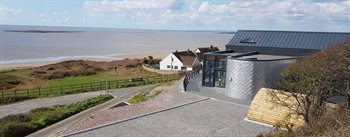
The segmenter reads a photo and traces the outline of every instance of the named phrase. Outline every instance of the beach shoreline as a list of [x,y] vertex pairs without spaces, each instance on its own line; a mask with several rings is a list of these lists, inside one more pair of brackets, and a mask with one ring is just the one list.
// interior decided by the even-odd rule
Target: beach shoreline
[[130,59],[142,59],[145,57],[151,56],[154,58],[158,59],[162,59],[168,55],[171,51],[162,51],[158,52],[151,52],[137,53],[123,54],[117,55],[116,54],[115,59],[99,58],[88,58],[90,57],[84,58],[64,59],[52,61],[44,61],[34,62],[16,63],[2,64],[0,65],[0,69],[1,71],[15,69],[26,69],[34,67],[37,67],[50,64],[56,63],[64,61],[73,60],[81,60],[100,61],[109,61],[107,62],[118,60],[122,60],[127,58]]

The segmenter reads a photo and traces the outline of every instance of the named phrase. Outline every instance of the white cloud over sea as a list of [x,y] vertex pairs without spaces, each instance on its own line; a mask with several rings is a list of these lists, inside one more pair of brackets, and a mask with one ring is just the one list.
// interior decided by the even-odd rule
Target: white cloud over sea
[[270,29],[273,26],[277,27],[298,28],[305,28],[305,24],[309,24],[310,27],[328,27],[335,23],[339,23],[340,24],[329,28],[346,29],[346,26],[350,18],[350,0],[264,0],[248,0],[214,1],[178,0],[104,0],[100,1],[87,1],[83,3],[83,7],[92,15],[105,14],[109,14],[134,20],[140,19],[143,20],[152,20],[157,23],[172,22],[178,22],[177,25],[199,25],[205,27],[216,25],[219,28],[227,28],[230,23],[232,29],[236,26],[245,28],[249,28],[253,27]]
[[297,30],[314,31],[350,31],[350,0],[54,0],[20,0],[0,0],[0,14],[2,18],[1,24],[36,25],[63,26],[96,27],[129,28],[154,29],[170,29],[193,30],[226,30],[249,29]]
[[8,7],[4,5],[1,5],[0,3],[0,16],[8,15],[17,14],[22,12],[22,9],[17,9]]

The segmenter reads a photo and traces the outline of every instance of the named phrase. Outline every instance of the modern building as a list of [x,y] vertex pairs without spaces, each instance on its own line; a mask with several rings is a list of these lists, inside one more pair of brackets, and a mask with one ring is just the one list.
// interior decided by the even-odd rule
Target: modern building
[[251,100],[260,88],[264,87],[271,88],[275,88],[279,80],[279,75],[283,68],[284,68],[289,64],[296,61],[297,58],[300,58],[314,53],[350,39],[350,33],[326,32],[309,32],[287,31],[270,31],[248,30],[239,30],[226,46],[226,51],[223,51],[204,53],[202,86],[225,88],[225,94],[230,97],[240,99]]
[[201,47],[196,49],[195,52],[200,62],[204,61],[203,60],[203,54],[209,52],[219,51],[219,48],[218,47],[214,47],[212,44],[210,47]]
[[197,67],[200,67],[201,65],[196,54],[189,50],[185,51],[179,51],[181,52],[176,51],[171,53],[161,61],[160,62],[160,70],[169,70],[186,71],[190,71]]

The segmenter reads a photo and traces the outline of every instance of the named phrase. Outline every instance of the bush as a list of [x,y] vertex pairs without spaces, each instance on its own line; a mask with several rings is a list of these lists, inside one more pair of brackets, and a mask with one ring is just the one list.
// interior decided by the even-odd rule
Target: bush
[[10,103],[17,102],[25,100],[34,98],[35,97],[21,96],[12,96],[10,97],[6,97],[0,98],[0,105],[9,104]]
[[[335,46],[299,60],[295,63],[291,64],[282,72],[281,77],[281,88],[282,90],[290,92],[293,99],[296,99],[299,104],[298,110],[293,110],[295,114],[302,115],[306,124],[311,124],[317,121],[318,117],[322,116],[322,114],[326,109],[326,102],[328,98],[339,95],[343,96],[345,89],[346,81],[350,81],[350,59],[349,61],[350,53],[350,41]],[[280,101],[276,103],[284,103]]]
[[47,68],[48,71],[55,70],[55,68],[51,67]]
[[29,123],[9,123],[5,125],[4,124],[2,128],[1,126],[0,132],[0,136],[5,137],[17,137],[27,135],[36,131],[37,129],[38,128]]
[[102,95],[97,97],[83,101],[71,104],[67,106],[61,105],[45,108],[40,108],[33,110],[27,114],[23,114],[11,115],[0,119],[0,137],[7,136],[11,137],[14,136],[25,136],[36,131],[40,129],[48,126],[68,117],[75,114],[92,107],[107,101],[113,98],[113,96],[107,95]]
[[126,65],[126,68],[133,68],[143,65],[140,63],[136,63],[134,64],[130,64]]
[[0,74],[0,90],[6,90],[14,88],[21,83],[23,82],[16,76],[10,75],[9,75],[1,73]]
[[47,72],[38,70],[34,71],[29,75],[35,77],[36,78],[40,78],[46,74],[47,74]]

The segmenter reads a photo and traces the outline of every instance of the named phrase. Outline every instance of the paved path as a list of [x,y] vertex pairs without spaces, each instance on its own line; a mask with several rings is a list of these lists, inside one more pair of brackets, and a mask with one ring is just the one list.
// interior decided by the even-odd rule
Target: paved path
[[212,99],[208,99],[206,100],[202,100],[198,102],[192,103],[164,111],[160,111],[152,114],[118,122],[78,133],[69,135],[71,137],[84,137],[105,136],[103,137],[116,136],[120,137],[137,136],[149,137],[158,136],[221,136],[244,137],[253,137],[261,133],[270,131],[273,128],[249,122],[244,120],[248,111],[248,106],[239,105]]
[[[95,117],[91,120],[87,119],[76,125],[84,126],[94,121],[107,121],[112,121],[103,124],[99,123],[97,126],[81,129],[76,132],[66,132],[64,136],[80,137],[99,136],[109,137],[110,136],[122,136],[120,137],[137,136],[149,137],[158,136],[225,136],[244,137],[251,136],[253,137],[261,133],[270,131],[272,128],[270,127],[249,122],[244,120],[249,110],[249,106],[242,104],[229,101],[224,101],[213,99],[209,99],[203,96],[194,95],[184,92],[178,92],[182,89],[179,86],[175,87],[171,87],[168,92],[164,93],[152,100],[140,104],[123,107],[109,111],[114,112],[108,117]],[[129,115],[128,111],[133,108],[137,108],[138,106],[149,109],[156,108],[153,112],[143,111],[137,115],[122,118],[118,117],[124,113]],[[154,106],[163,106],[166,104],[167,108]],[[110,113],[105,111],[100,113]],[[72,129],[75,127],[71,127],[68,129]],[[95,116],[101,116],[101,114]]]
[[[0,106],[0,118],[13,114],[17,114],[26,113],[34,109],[44,107],[48,107],[58,105],[66,105],[92,98],[102,94],[106,94],[106,92],[104,91],[98,91],[96,92],[90,92],[78,94],[69,95],[57,97],[48,98],[44,98],[28,100],[18,103],[3,105]],[[146,85],[148,86],[137,87],[125,88],[121,89],[111,90],[109,93],[114,96],[118,96],[118,98],[123,99],[124,99],[138,92],[146,89],[150,87],[150,85]]]

